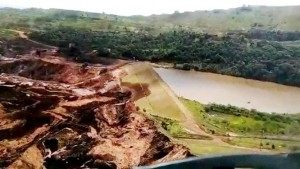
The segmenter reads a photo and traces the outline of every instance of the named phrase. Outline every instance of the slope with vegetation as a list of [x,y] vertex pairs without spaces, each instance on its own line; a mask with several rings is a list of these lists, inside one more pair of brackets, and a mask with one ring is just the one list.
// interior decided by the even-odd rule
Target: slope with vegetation
[[180,13],[175,11],[173,14],[157,15],[153,15],[149,17],[143,18],[143,19],[159,25],[169,24],[176,25],[174,27],[191,30],[199,32],[203,32],[216,33],[226,32],[230,30],[248,30],[254,27],[259,28],[266,30],[274,30],[299,31],[300,29],[299,24],[296,23],[299,19],[299,12],[300,7],[298,6],[274,7],[258,6],[242,6],[244,7],[235,8],[224,10],[200,11]]
[[[153,62],[160,61],[175,63],[177,68],[188,69],[192,69],[236,76],[260,80],[269,81],[296,86],[300,86],[300,47],[288,45],[275,41],[257,40],[248,38],[244,35],[228,35],[220,37],[204,34],[182,31],[174,31],[153,35],[141,33],[127,32],[98,32],[85,29],[74,29],[65,27],[56,29],[49,29],[44,32],[34,32],[30,34],[31,38],[56,46],[60,46],[63,51],[68,51],[68,42],[76,42],[82,51],[88,51],[94,49],[98,49],[100,56],[102,48],[111,48],[111,55],[102,55],[108,57],[119,57],[142,60],[148,60]],[[79,55],[84,59],[85,55]]]
[[231,144],[246,147],[269,149],[273,149],[281,151],[291,150],[295,150],[299,149],[300,137],[300,115],[271,114],[254,110],[249,110],[228,105],[229,106],[213,104],[204,105],[196,101],[180,98],[182,102],[191,112],[198,123],[205,131],[223,138],[223,140]]
[[47,10],[34,8],[25,9],[1,8],[0,13],[1,17],[0,22],[1,27],[10,27],[30,29],[43,29],[52,26],[70,26],[80,28],[91,28],[94,30],[115,30],[124,31],[128,30],[143,31],[154,33],[162,32],[172,30],[186,30],[198,32],[223,33],[232,30],[248,30],[252,28],[260,28],[266,30],[300,31],[300,27],[298,23],[300,6],[275,7],[257,6],[243,6],[243,7],[225,10],[200,11],[179,13],[175,11],[173,14],[155,15],[147,16],[129,16],[129,17],[113,15],[102,13],[94,13],[79,11],[52,9]]

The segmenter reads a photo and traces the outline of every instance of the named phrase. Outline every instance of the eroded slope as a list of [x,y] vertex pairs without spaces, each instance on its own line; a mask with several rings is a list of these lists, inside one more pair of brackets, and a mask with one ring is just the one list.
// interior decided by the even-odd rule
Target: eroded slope
[[17,168],[78,168],[130,168],[137,165],[147,165],[160,162],[184,158],[188,155],[188,151],[185,147],[171,143],[169,138],[158,132],[153,121],[149,120],[141,113],[137,112],[131,98],[131,92],[121,89],[116,77],[121,73],[117,66],[87,66],[49,56],[42,58],[25,56],[18,59],[11,59],[0,62],[0,167]]

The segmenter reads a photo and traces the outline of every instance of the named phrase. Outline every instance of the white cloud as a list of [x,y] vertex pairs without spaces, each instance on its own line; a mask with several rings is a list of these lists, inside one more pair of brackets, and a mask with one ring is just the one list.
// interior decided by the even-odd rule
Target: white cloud
[[145,15],[167,13],[172,13],[176,10],[181,12],[186,11],[204,10],[219,9],[225,9],[237,7],[244,5],[260,5],[277,6],[300,5],[300,0],[284,0],[286,1],[278,0],[0,0],[0,6],[16,7],[23,8],[29,7],[48,8],[53,8],[70,9],[86,11],[97,12],[103,12],[121,15]]

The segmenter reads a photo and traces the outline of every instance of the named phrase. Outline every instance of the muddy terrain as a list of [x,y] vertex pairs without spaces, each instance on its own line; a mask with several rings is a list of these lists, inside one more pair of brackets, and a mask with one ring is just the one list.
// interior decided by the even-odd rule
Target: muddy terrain
[[125,73],[118,70],[119,65],[104,66],[100,64],[88,65],[73,62],[54,56],[49,55],[42,57],[31,55],[23,55],[17,58],[1,58],[0,63],[0,161],[0,168],[23,168],[27,169],[56,168],[114,168],[125,169],[133,166],[154,164],[161,162],[185,158],[189,153],[186,147],[172,143],[169,138],[158,131],[154,122],[141,113],[137,111],[132,98],[131,91],[127,90],[128,85],[122,89],[118,80],[120,74]]

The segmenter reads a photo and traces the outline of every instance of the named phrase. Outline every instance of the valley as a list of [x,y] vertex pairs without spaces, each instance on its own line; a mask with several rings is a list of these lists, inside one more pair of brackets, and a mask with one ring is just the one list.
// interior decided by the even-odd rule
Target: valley
[[[127,169],[137,166],[151,165],[196,156],[202,157],[223,154],[274,154],[300,151],[300,29],[297,23],[299,6],[291,7],[274,7],[244,6],[239,8],[224,10],[201,11],[147,16],[121,16],[99,13],[54,9],[22,9],[0,8],[0,60],[0,168],[19,168],[26,165],[30,169],[51,168],[109,168]],[[282,14],[280,18],[278,11]]]

